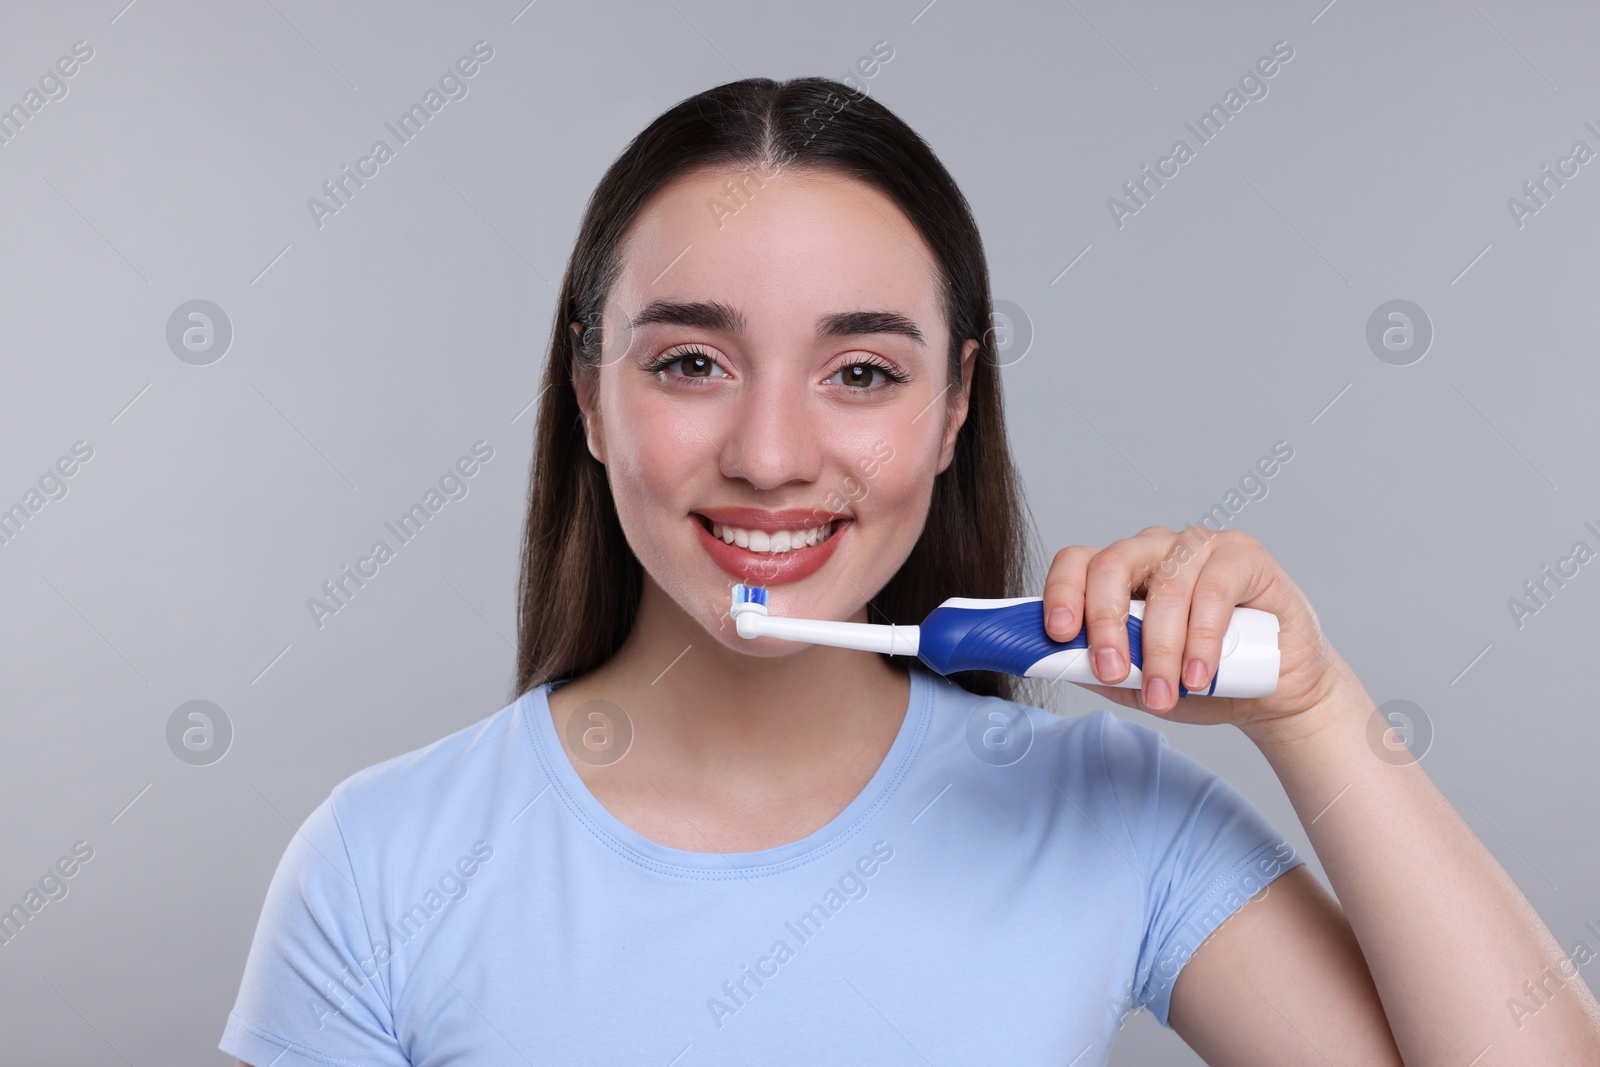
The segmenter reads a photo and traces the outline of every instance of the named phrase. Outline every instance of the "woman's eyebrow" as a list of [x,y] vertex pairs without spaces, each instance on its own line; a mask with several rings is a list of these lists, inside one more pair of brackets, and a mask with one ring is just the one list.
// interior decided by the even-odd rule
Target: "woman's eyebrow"
[[[631,319],[630,328],[636,328],[657,323],[710,329],[735,334],[743,334],[747,323],[739,310],[720,302],[686,302],[659,300],[650,303]],[[824,315],[817,321],[816,334],[818,338],[843,337],[882,333],[905,335],[925,348],[925,340],[921,331],[913,321],[903,314],[891,311],[849,311]]]

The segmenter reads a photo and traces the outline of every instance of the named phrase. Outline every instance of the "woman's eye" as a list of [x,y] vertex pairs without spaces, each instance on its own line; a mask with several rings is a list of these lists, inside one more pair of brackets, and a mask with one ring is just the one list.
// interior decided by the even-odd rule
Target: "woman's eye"
[[658,363],[655,368],[664,378],[669,367],[677,367],[679,376],[687,378],[706,378],[727,374],[707,353],[692,351],[667,357]]
[[[889,373],[885,368],[875,364],[862,362],[846,365],[836,372],[832,380],[837,379],[842,384],[850,387],[866,389],[886,380],[894,380],[894,376]],[[873,380],[876,374],[878,381]]]

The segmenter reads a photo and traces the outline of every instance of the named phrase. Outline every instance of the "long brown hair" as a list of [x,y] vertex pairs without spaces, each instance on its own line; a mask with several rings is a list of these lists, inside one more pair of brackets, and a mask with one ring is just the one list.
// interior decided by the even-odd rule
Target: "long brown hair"
[[[602,307],[619,269],[619,246],[635,216],[653,194],[689,171],[712,166],[746,167],[770,176],[778,166],[834,170],[871,184],[897,204],[929,245],[939,266],[949,329],[949,380],[960,388],[962,340],[979,339],[965,423],[958,434],[952,462],[935,480],[927,522],[907,561],[867,606],[871,620],[915,624],[947,597],[1010,597],[1020,595],[1033,570],[1034,547],[1007,441],[993,339],[988,269],[979,233],[964,195],[924,141],[881,103],[830,78],[806,77],[781,82],[759,77],[726,83],[679,102],[637,135],[604,174],[588,203],[561,287],[545,371],[530,475],[518,597],[518,659],[513,698],[544,682],[579,675],[600,665],[620,647],[635,621],[644,574],[621,529],[603,466],[588,453],[572,373],[575,359],[581,374],[597,374],[601,351]],[[1020,690],[1011,675],[972,671],[950,677],[974,693],[1011,699]]]

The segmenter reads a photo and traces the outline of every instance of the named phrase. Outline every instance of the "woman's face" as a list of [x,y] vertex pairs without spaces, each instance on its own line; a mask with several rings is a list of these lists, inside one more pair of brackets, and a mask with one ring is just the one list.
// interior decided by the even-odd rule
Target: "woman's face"
[[768,586],[772,614],[831,619],[863,618],[865,604],[900,568],[923,529],[935,476],[948,465],[962,420],[976,339],[964,345],[963,380],[953,391],[947,373],[948,339],[936,263],[907,217],[882,192],[839,173],[790,169],[765,178],[733,170],[696,171],[661,190],[637,217],[624,244],[620,276],[605,304],[601,367],[593,378],[577,377],[591,453],[604,464],[624,535],[652,581],[722,643],[748,653],[779,654],[799,650],[792,642],[740,639],[726,616],[734,582]]

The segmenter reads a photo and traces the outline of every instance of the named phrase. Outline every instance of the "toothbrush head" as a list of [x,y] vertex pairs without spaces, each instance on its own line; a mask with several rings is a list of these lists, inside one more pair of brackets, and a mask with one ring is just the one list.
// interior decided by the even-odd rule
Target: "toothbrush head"
[[920,626],[899,626],[768,615],[768,590],[763,587],[738,584],[733,586],[729,616],[734,619],[738,635],[747,639],[766,637],[776,640],[896,655],[918,655]]
[[758,586],[749,586],[741,583],[732,586],[730,615],[737,616],[748,611],[757,611],[761,614],[767,614],[768,592],[766,588]]
[[735,621],[736,628],[741,636],[748,638],[757,636],[758,618],[768,616],[767,603],[768,591],[763,587],[746,585],[741,583],[732,587],[730,615]]

